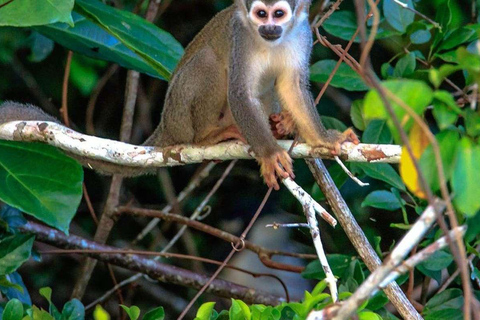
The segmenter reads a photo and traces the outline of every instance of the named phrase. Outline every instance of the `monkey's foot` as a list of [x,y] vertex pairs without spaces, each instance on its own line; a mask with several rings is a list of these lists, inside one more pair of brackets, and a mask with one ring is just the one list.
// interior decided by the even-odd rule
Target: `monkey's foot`
[[225,141],[232,139],[236,139],[241,141],[246,144],[248,144],[246,140],[240,132],[236,125],[230,125],[230,126],[214,130],[207,135],[207,136],[197,143],[199,145],[213,145]]
[[336,156],[340,155],[341,151],[341,145],[345,142],[351,142],[355,144],[359,144],[361,142],[360,141],[354,131],[350,128],[349,128],[342,133],[341,133],[335,130],[330,130],[326,131],[330,134],[333,133],[335,137],[335,139],[334,143],[330,146],[329,146],[332,150],[332,154]]
[[283,179],[289,177],[294,178],[292,160],[288,154],[285,150],[280,150],[271,155],[271,156],[259,158],[258,161],[261,167],[260,171],[263,178],[268,187],[272,187],[276,190],[279,190],[279,185],[276,176],[277,176]]
[[280,139],[290,135],[294,133],[296,129],[295,123],[293,118],[289,112],[285,110],[281,112],[276,114],[271,114],[269,118],[272,132],[276,139]]

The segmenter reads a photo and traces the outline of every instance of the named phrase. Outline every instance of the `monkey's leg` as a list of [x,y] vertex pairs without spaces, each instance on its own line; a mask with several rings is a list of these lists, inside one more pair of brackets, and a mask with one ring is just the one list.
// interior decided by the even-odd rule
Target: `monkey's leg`
[[292,116],[288,111],[284,110],[283,112],[271,114],[269,118],[273,134],[275,138],[280,139],[293,134],[296,130],[295,122]]
[[229,125],[231,126],[216,129],[211,132],[204,138],[200,141],[195,144],[206,146],[204,145],[212,145],[228,140],[232,139],[236,139],[241,141],[246,144],[248,144],[246,140],[240,132],[236,125]]

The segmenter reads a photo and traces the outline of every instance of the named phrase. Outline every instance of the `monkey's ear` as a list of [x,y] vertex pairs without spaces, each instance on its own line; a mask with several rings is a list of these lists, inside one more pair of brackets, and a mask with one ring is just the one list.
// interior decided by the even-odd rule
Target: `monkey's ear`
[[311,5],[311,0],[298,0],[298,1],[295,12],[295,16],[298,18],[302,13],[306,12],[308,13],[310,5]]
[[235,3],[238,9],[242,10],[244,14],[248,14],[248,10],[246,6],[246,1],[244,0],[234,0]]

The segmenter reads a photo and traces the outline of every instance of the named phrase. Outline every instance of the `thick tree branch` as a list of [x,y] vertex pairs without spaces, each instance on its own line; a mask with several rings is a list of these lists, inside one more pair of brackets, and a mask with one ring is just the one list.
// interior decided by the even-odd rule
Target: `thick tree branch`
[[[0,125],[0,139],[19,141],[34,141],[46,143],[83,158],[89,158],[131,167],[160,167],[182,165],[192,163],[198,163],[209,160],[253,159],[253,154],[249,146],[239,142],[225,142],[213,146],[203,147],[185,145],[163,148],[158,148],[133,145],[116,141],[82,134],[56,123],[41,121],[16,121]],[[364,162],[375,162],[398,163],[401,155],[401,147],[396,145],[384,145],[343,143],[341,157],[345,161]],[[333,159],[330,149],[322,148],[312,148],[305,144],[299,144],[292,149],[291,154],[293,158],[318,158]],[[291,145],[292,141],[278,141],[281,147],[288,150]]]
[[[34,234],[37,240],[64,249],[72,249],[95,250],[103,253],[94,253],[92,250],[88,255],[93,258],[109,263],[137,272],[141,272],[148,275],[152,278],[160,281],[184,286],[199,289],[208,281],[209,277],[204,275],[163,263],[135,254],[105,253],[109,251],[118,249],[110,246],[104,245],[73,235],[68,236],[60,231],[33,222],[29,222],[20,228],[21,232]],[[270,305],[277,305],[285,301],[284,298],[254,289],[232,283],[224,280],[215,279],[206,291],[222,297],[241,299],[247,303],[260,303]]]

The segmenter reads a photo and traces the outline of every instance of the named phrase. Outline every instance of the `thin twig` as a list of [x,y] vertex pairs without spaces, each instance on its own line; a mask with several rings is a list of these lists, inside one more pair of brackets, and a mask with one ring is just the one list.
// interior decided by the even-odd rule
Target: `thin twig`
[[370,185],[368,184],[370,183],[365,183],[361,181],[361,180],[354,176],[337,156],[333,157],[336,161],[344,171],[345,172],[346,172],[349,177],[360,186],[362,187]]

